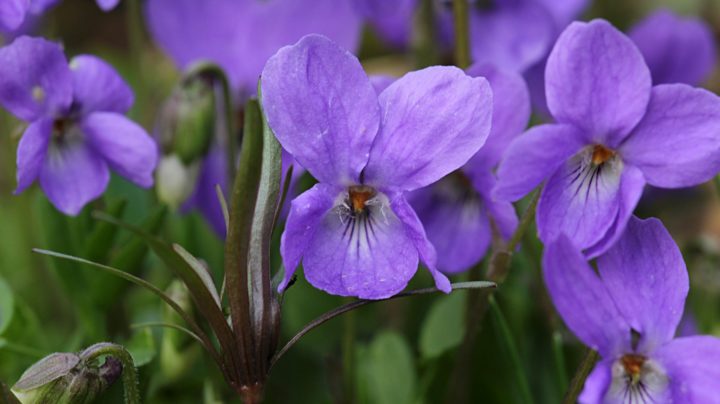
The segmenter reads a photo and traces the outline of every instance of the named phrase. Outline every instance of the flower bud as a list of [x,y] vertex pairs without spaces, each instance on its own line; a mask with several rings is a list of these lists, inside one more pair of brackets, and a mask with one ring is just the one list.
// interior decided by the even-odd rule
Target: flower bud
[[[199,346],[187,335],[179,331],[167,328],[163,332],[161,348],[160,364],[163,376],[170,382],[175,381],[180,378],[190,370],[195,363],[200,353]],[[192,302],[188,291],[182,282],[176,280],[171,283],[166,292],[183,310],[189,313],[192,312]],[[182,324],[182,320],[178,314],[167,306],[163,306],[163,322],[170,324]]]
[[115,381],[121,376],[123,367],[118,359],[108,356],[103,365],[99,366],[97,361],[85,359],[78,354],[70,353],[54,353],[44,358],[32,366],[22,375],[20,380],[13,386],[12,391],[22,404],[48,403],[73,404],[91,403]]
[[186,76],[175,89],[163,109],[159,122],[160,142],[164,154],[176,154],[185,165],[189,165],[206,155],[214,135],[216,114],[215,94],[213,80],[200,73]]
[[159,200],[176,209],[191,195],[194,189],[199,170],[200,162],[195,162],[188,166],[184,164],[179,156],[174,154],[161,157],[156,172],[156,189]]

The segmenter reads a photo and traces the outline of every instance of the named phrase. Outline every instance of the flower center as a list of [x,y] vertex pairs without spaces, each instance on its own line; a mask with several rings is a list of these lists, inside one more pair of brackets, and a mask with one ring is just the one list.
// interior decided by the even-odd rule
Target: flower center
[[606,162],[615,156],[616,152],[602,145],[593,145],[592,153],[592,157],[591,159],[593,164],[597,166],[602,164]]
[[367,207],[368,201],[377,195],[377,191],[373,188],[368,186],[362,185],[358,185],[349,187],[348,192],[348,198],[347,205],[352,208],[352,212],[356,214],[364,213]]
[[645,356],[634,353],[622,355],[612,366],[612,381],[606,396],[606,400],[614,402],[645,403],[652,403],[665,402],[663,398],[667,392],[669,381],[667,374],[660,364]]
[[633,385],[637,385],[641,380],[642,370],[643,366],[646,361],[646,358],[640,355],[634,354],[628,354],[622,357],[620,361],[624,369],[629,383]]

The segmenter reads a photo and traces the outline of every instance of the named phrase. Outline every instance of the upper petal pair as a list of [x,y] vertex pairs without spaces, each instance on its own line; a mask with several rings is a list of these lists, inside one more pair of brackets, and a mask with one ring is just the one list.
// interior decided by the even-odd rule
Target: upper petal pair
[[22,36],[11,44],[0,49],[0,103],[19,118],[28,121],[33,121],[41,117],[58,118],[69,112],[72,103],[81,110],[75,112],[82,115],[95,111],[127,112],[133,101],[132,91],[112,67],[97,57],[86,55],[74,57],[69,66],[60,45],[43,39]]
[[606,359],[618,354],[631,352],[630,339],[630,329],[637,331],[641,337],[638,349],[641,353],[650,352],[672,339],[681,318],[689,286],[687,272],[680,251],[660,221],[656,219],[642,220],[632,217],[625,231],[616,244],[597,260],[599,277],[588,264],[577,248],[564,235],[548,245],[543,259],[544,277],[550,294],[556,307],[570,329],[586,344],[598,350]]
[[320,35],[309,35],[293,46],[282,49],[268,61],[262,79],[263,104],[269,123],[281,144],[312,174],[321,181],[339,185],[349,185],[362,182],[376,187],[400,190],[412,190],[431,183],[464,164],[483,144],[490,128],[492,96],[487,80],[480,78],[471,78],[455,67],[434,67],[410,73],[389,86],[378,97],[356,57]]

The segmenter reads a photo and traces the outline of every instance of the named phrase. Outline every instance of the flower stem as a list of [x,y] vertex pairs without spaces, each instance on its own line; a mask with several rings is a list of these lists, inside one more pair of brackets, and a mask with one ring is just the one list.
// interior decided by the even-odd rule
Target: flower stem
[[517,384],[519,388],[522,399],[524,403],[531,404],[534,402],[532,396],[531,391],[525,370],[522,362],[520,358],[516,342],[511,332],[506,319],[493,296],[489,296],[489,304],[490,310],[496,321],[498,326],[498,333],[501,341],[505,346],[513,366]]
[[[271,361],[270,368],[293,346],[306,334],[326,322],[340,315],[372,303],[381,302],[406,297],[440,292],[437,288],[428,288],[413,290],[395,295],[385,299],[377,300],[366,300],[362,299],[343,305],[321,315],[309,323],[303,328],[275,354]],[[452,291],[468,289],[491,289],[496,287],[495,283],[482,281],[476,281],[474,282],[460,282],[451,284]]]
[[[449,381],[445,399],[445,403],[462,403],[468,401],[467,393],[470,381],[469,377],[472,354],[476,345],[476,340],[484,317],[488,310],[489,297],[492,291],[476,291],[469,296],[466,308],[466,328],[462,343],[457,351],[455,363]],[[486,276],[493,282],[501,283],[506,278],[513,253],[525,233],[534,219],[540,192],[536,191],[523,215],[515,232],[506,246],[499,248],[492,254]],[[474,272],[471,276],[478,276]]]
[[455,44],[455,57],[457,66],[463,69],[467,68],[471,64],[470,53],[470,42],[469,27],[468,4],[468,0],[453,0],[453,14],[454,22]]
[[355,342],[356,316],[354,311],[350,311],[344,318],[344,323],[342,347],[343,365],[343,380],[344,384],[343,389],[346,403],[351,403],[354,401],[355,393],[355,371],[354,373],[355,365]]
[[125,348],[120,345],[109,343],[98,343],[88,348],[80,354],[81,358],[87,361],[92,360],[105,355],[113,357],[122,362],[122,376],[125,399],[125,404],[140,404],[140,396],[137,370],[131,355]]
[[420,69],[437,64],[438,53],[436,45],[436,37],[435,16],[433,0],[421,0],[414,23],[415,33],[413,37],[413,45],[415,60],[415,68]]
[[584,386],[586,380],[593,368],[598,358],[598,353],[592,349],[588,348],[585,355],[572,380],[570,386],[563,399],[563,404],[575,404]]
[[553,353],[556,366],[556,375],[558,386],[558,391],[562,392],[567,390],[567,382],[568,378],[567,371],[565,365],[565,356],[563,351],[562,342],[562,336],[558,331],[554,331],[552,335]]

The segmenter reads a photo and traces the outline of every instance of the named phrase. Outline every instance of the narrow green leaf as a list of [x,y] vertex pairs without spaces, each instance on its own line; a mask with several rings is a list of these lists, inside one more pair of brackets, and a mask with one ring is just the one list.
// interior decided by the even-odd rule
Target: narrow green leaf
[[220,297],[219,297],[216,286],[206,266],[181,246],[177,244],[173,244],[172,247],[175,252],[191,267],[204,283],[206,288],[210,292],[220,310],[221,308]]
[[[130,239],[120,246],[108,262],[110,267],[117,268],[125,272],[136,275],[140,273],[143,262],[148,253],[149,249],[143,240],[137,237],[130,237]],[[99,277],[93,285],[93,302],[97,302],[100,307],[109,307],[117,301],[127,286],[127,283],[119,282],[117,278],[111,277]],[[141,223],[140,227],[151,234],[156,234],[161,228],[167,214],[167,207],[164,205],[153,210]],[[106,225],[112,226],[117,229],[118,226],[103,222]]]
[[235,358],[237,358],[236,349],[233,333],[228,324],[224,314],[217,304],[215,299],[201,278],[191,266],[170,246],[158,238],[135,226],[122,222],[103,214],[97,214],[96,218],[118,225],[130,231],[145,241],[153,251],[163,262],[187,287],[196,306],[203,317],[208,322],[215,333],[225,354],[221,357],[226,363],[228,369],[236,369]]
[[157,351],[154,338],[150,329],[146,328],[139,330],[133,334],[129,341],[125,345],[126,348],[132,356],[134,362],[136,367],[141,367],[151,362],[155,358]]
[[263,154],[262,122],[257,100],[249,100],[245,107],[243,137],[239,166],[232,190],[229,215],[230,221],[225,246],[225,272],[226,288],[234,330],[239,330],[236,334],[236,344],[243,358],[244,371],[249,379],[257,378],[253,364],[258,363],[260,359],[254,357],[253,339],[259,337],[252,332],[261,328],[259,323],[255,327],[253,318],[262,317],[262,313],[254,313],[251,307],[250,293],[262,293],[253,282],[248,265],[251,252],[251,235],[258,196]]
[[33,249],[34,252],[66,260],[84,264],[88,266],[114,275],[124,279],[151,292],[160,298],[174,310],[191,328],[203,341],[203,346],[218,364],[222,366],[223,361],[217,352],[214,346],[205,333],[197,324],[192,317],[187,314],[176,302],[161,290],[150,283],[140,278],[112,267],[90,261],[80,258],[52,251],[37,249]]
[[9,286],[4,279],[0,277],[0,336],[6,331],[12,320],[15,308],[15,302],[13,293]]
[[217,197],[220,204],[223,215],[226,232],[226,234],[230,226],[229,221],[229,213],[228,208],[227,201],[224,194],[222,189],[218,183],[215,187]]
[[419,350],[423,359],[432,359],[457,346],[461,343],[465,332],[465,307],[467,298],[466,294],[453,293],[451,295],[439,298],[434,302],[427,315],[422,325],[419,340]]
[[159,322],[145,322],[143,323],[131,324],[130,328],[137,329],[145,328],[150,327],[155,327],[170,328],[184,333],[201,344],[203,343],[201,338],[197,335],[188,329],[184,327],[180,326],[176,324]]
[[365,380],[366,395],[371,403],[386,404],[409,404],[413,403],[417,379],[412,353],[409,346],[403,337],[393,332],[383,332],[374,339],[367,352],[367,357],[361,359],[365,363],[359,366],[366,373],[362,376]]
[[[113,243],[118,231],[118,227],[108,223],[102,222],[96,222],[94,227],[87,237],[86,242],[84,243],[82,256],[92,261],[100,261],[105,262],[111,250]],[[109,215],[118,218],[120,218],[125,210],[126,204],[126,200],[115,200],[107,204],[106,213]]]
[[515,340],[511,332],[507,322],[493,295],[489,296],[489,307],[497,325],[496,329],[498,334],[498,340],[507,352],[510,360],[513,366],[515,378],[515,383],[519,390],[523,403],[530,404],[534,402],[527,376],[524,363],[521,361]]
[[[134,274],[138,273],[140,266],[148,251],[148,245],[140,238],[136,237],[132,237],[128,242],[121,247],[111,260],[109,265],[127,272]],[[167,206],[160,206],[151,212],[149,216],[139,226],[149,234],[156,234],[161,228],[167,214]]]

